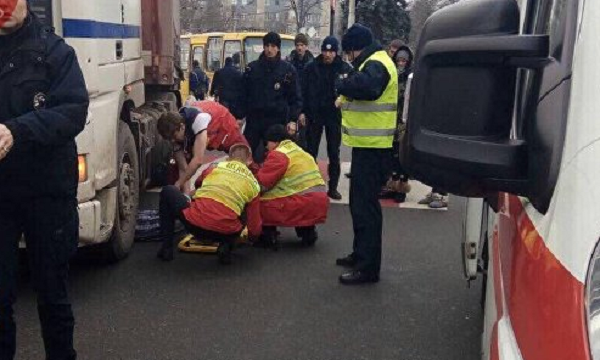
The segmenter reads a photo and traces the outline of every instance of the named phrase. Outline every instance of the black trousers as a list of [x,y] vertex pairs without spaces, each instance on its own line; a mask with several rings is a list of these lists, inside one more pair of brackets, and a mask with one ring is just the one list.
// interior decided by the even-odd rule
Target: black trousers
[[220,242],[233,242],[238,238],[241,232],[233,234],[223,234],[208,230],[195,226],[187,221],[182,211],[190,206],[190,200],[174,186],[170,185],[163,188],[160,195],[159,211],[161,228],[162,246],[164,250],[172,251],[174,247],[174,241],[173,243],[174,233],[175,221],[180,220],[185,227],[187,231],[198,237],[209,239]]
[[12,306],[16,299],[16,287],[18,267],[18,242],[23,234],[25,238],[29,265],[34,289],[37,294],[38,311],[47,360],[71,360],[77,357],[73,345],[74,319],[68,295],[68,282],[69,260],[77,250],[79,223],[76,197],[55,198],[42,197],[28,199],[16,199],[0,198],[0,360],[13,360],[16,349],[16,326],[13,316]]
[[375,275],[379,275],[381,263],[382,241],[382,210],[379,201],[379,192],[389,173],[389,168],[392,155],[391,149],[379,149],[353,148],[352,153],[350,188],[350,208],[353,224],[354,235],[353,248],[353,255],[357,261],[356,269]]
[[246,126],[244,132],[244,134],[253,152],[253,158],[255,162],[259,164],[264,161],[266,143],[264,140],[267,130],[273,125],[277,124],[286,125],[287,123],[287,115],[276,115],[268,114],[258,111],[248,113],[246,120]]
[[308,124],[306,136],[307,140],[307,150],[315,159],[317,159],[323,132],[325,130],[327,146],[327,154],[329,161],[328,167],[329,183],[329,189],[337,190],[341,171],[340,153],[340,149],[342,137],[341,130],[341,123],[336,114],[328,117],[324,117]]

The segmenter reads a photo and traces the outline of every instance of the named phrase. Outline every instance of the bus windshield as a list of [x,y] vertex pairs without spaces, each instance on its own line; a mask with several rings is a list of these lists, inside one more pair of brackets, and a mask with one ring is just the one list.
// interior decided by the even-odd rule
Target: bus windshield
[[190,53],[190,42],[191,42],[189,38],[185,38],[180,40],[181,52],[181,61],[180,65],[182,70],[185,72],[188,70],[189,57]]
[[[245,39],[244,45],[245,47],[244,52],[247,65],[248,64],[253,61],[257,60],[263,51],[263,47],[262,38],[258,37],[249,37]],[[282,39],[281,53],[283,59],[294,49],[294,41],[290,39]]]

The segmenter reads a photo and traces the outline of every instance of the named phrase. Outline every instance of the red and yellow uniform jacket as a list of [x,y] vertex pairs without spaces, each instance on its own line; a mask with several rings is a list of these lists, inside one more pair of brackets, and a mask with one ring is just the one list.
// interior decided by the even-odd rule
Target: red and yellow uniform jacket
[[263,190],[261,198],[261,216],[265,226],[312,226],[326,221],[329,204],[329,199],[326,194],[325,184],[318,167],[313,158],[292,141],[287,140],[282,142],[275,150],[269,152],[262,167],[258,172],[256,176]]
[[246,165],[238,161],[224,161],[210,166],[201,176],[201,185],[196,191],[190,207],[184,210],[184,215],[187,220],[194,225],[204,229],[224,234],[234,234],[242,231],[244,225],[241,219],[244,212],[250,237],[258,237],[262,229],[262,223],[260,213],[260,186],[256,179]]

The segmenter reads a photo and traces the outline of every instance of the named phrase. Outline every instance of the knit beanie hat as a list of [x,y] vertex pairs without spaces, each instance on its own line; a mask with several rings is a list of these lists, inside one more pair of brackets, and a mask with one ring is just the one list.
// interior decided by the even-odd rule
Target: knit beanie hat
[[398,59],[403,58],[407,60],[407,61],[410,60],[410,55],[408,51],[403,49],[404,50],[400,50],[395,54],[394,59],[396,61],[398,61]]
[[371,45],[374,40],[373,35],[370,29],[358,23],[357,23],[347,30],[342,39],[342,44],[343,50],[344,52],[361,50]]
[[339,43],[337,39],[333,36],[329,36],[324,39],[322,44],[321,47],[321,51],[331,51],[338,52],[339,50]]
[[300,43],[306,45],[308,45],[308,39],[305,34],[300,33],[295,36],[294,44],[296,44]]
[[288,134],[284,125],[279,124],[275,124],[270,127],[267,131],[265,135],[265,141],[280,142],[289,139]]
[[265,46],[269,44],[275,45],[276,47],[281,48],[281,38],[279,34],[275,32],[268,32],[263,38],[263,45]]

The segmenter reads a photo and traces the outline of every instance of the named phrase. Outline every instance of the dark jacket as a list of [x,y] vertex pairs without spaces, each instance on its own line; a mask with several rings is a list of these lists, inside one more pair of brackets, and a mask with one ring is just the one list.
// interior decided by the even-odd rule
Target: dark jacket
[[214,75],[210,94],[217,97],[220,103],[227,107],[234,116],[238,119],[244,118],[243,110],[241,104],[243,93],[243,75],[234,65],[226,65],[225,67],[217,71]]
[[334,116],[341,120],[341,112],[335,106],[335,101],[338,95],[335,88],[335,83],[337,79],[344,78],[353,71],[352,67],[347,63],[342,60],[340,56],[337,56],[332,64],[328,65],[324,63],[322,55],[319,55],[314,62],[308,64],[303,73],[302,80],[302,85],[304,105],[303,111],[310,121],[314,121],[318,122]]
[[37,19],[30,14],[23,28],[8,36],[0,36],[0,86],[0,122],[9,128],[14,138],[14,145],[7,157],[0,161],[0,197],[9,196],[28,198],[40,196],[67,197],[76,196],[78,181],[77,150],[75,138],[83,129],[86,123],[89,101],[86,86],[74,50],[48,28],[44,28]]
[[355,70],[348,78],[336,80],[336,88],[339,94],[347,97],[351,99],[371,101],[377,100],[384,92],[390,80],[390,75],[384,65],[378,61],[370,61],[366,62],[362,70],[358,71],[361,65],[372,55],[376,52],[382,50],[381,46],[377,44],[373,44],[363,50],[360,56],[355,59],[352,64]]
[[196,67],[190,73],[189,86],[191,92],[196,93],[196,91],[200,91],[204,93],[208,92],[209,85],[209,81],[208,77],[205,73],[200,67]]
[[258,60],[251,62],[246,69],[244,74],[245,100],[247,116],[252,117],[256,114],[260,114],[266,121],[283,123],[297,119],[302,109],[302,95],[297,73],[293,66],[289,63],[281,60],[280,58],[274,61],[267,60],[263,53]]
[[313,54],[307,49],[304,56],[300,57],[296,50],[292,50],[290,54],[286,60],[291,63],[300,75],[308,65],[314,62],[315,58]]
[[399,86],[398,97],[398,117],[400,122],[403,112],[406,86],[409,76],[412,72],[412,65],[414,58],[413,54],[409,47],[405,46],[401,46],[393,56],[394,63],[396,63],[396,58],[397,54],[401,51],[408,51],[409,57],[407,64],[403,70],[398,69],[398,82]]

